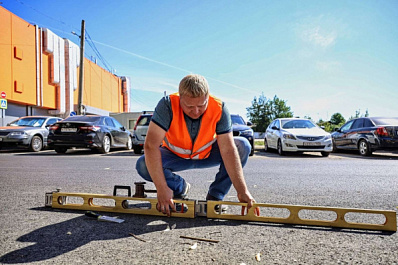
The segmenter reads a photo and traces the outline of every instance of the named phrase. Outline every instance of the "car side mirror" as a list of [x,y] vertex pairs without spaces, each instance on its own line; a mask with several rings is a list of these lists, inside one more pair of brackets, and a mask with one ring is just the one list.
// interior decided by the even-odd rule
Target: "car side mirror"
[[273,131],[274,130],[278,130],[279,129],[275,126],[272,126]]
[[334,131],[339,132],[341,132],[340,128],[335,128]]
[[247,123],[247,126],[252,126],[253,125],[249,120]]

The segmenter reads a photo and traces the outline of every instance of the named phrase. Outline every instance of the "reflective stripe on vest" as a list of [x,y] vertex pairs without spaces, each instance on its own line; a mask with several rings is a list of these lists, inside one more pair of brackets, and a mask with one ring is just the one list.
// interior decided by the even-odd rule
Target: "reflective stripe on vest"
[[190,159],[203,159],[208,157],[210,153],[213,144],[216,140],[216,126],[222,115],[222,102],[217,98],[209,95],[208,106],[201,118],[201,124],[196,139],[193,144],[187,127],[182,109],[180,106],[180,99],[178,93],[170,95],[173,117],[168,131],[163,142],[163,146],[167,147],[170,151],[183,158]]

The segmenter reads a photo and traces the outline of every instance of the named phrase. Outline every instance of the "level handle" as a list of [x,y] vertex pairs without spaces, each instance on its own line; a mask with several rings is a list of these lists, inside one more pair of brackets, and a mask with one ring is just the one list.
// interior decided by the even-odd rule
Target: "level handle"
[[118,189],[123,190],[127,190],[129,198],[130,196],[131,198],[131,188],[130,186],[116,185],[114,187],[113,196],[117,196],[117,191]]

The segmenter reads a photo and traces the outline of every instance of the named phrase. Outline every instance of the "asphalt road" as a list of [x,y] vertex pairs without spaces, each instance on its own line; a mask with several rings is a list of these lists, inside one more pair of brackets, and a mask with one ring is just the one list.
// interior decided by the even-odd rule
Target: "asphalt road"
[[[209,219],[202,217],[192,219],[106,213],[126,220],[121,224],[97,221],[86,217],[82,211],[62,210],[44,207],[45,193],[59,188],[66,192],[111,194],[115,185],[131,185],[140,179],[134,168],[138,156],[129,151],[118,151],[103,155],[84,150],[76,150],[61,156],[50,150],[38,153],[1,150],[0,155],[0,264],[30,263],[37,264],[398,264],[398,233],[363,230],[341,229],[322,227]],[[248,186],[257,202],[266,203],[390,210],[397,211],[398,201],[398,154],[383,153],[364,158],[354,153],[338,153],[325,158],[317,154],[292,155],[281,157],[274,153],[266,153],[256,150],[244,170]],[[189,198],[203,200],[217,169],[185,171],[181,173],[192,185]],[[213,243],[180,238],[186,236],[219,240]],[[235,189],[231,189],[226,200],[237,201]],[[153,184],[147,184],[147,189],[154,188]],[[190,249],[196,242],[198,248]],[[376,215],[374,222],[381,222]],[[261,261],[255,258],[260,253]]]

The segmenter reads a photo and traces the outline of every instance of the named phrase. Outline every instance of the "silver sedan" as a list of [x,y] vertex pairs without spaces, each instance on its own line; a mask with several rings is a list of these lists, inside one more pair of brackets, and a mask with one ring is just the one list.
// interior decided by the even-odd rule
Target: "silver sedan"
[[47,139],[49,132],[48,127],[58,121],[63,120],[59,117],[43,116],[25,116],[27,117],[22,117],[12,122],[4,127],[0,127],[0,149],[4,146],[19,146],[28,147],[30,151],[37,152],[41,150],[47,146]]
[[266,152],[270,148],[276,149],[280,155],[284,155],[287,152],[321,152],[322,156],[327,157],[332,151],[332,141],[330,133],[325,131],[310,120],[306,119],[292,118],[280,118],[274,120],[268,127],[265,133],[264,146]]

